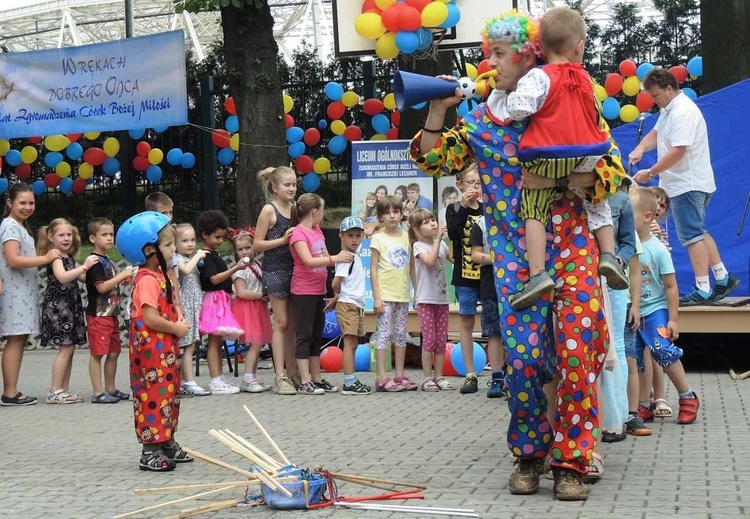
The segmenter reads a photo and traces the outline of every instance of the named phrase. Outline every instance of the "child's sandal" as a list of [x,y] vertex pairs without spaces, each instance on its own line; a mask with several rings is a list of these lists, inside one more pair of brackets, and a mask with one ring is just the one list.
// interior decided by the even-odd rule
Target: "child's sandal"
[[668,418],[672,416],[673,412],[666,399],[659,398],[654,400],[653,411],[654,409],[654,416],[657,418]]
[[175,466],[175,462],[164,454],[165,453],[160,449],[148,452],[143,452],[141,456],[139,466],[140,470],[158,472],[165,472],[174,470]]
[[455,390],[456,386],[444,378],[440,378],[435,380],[435,382],[441,391],[442,390]]
[[424,392],[436,392],[440,390],[439,386],[437,384],[434,379],[430,378],[425,378],[420,385],[420,390]]
[[185,463],[192,462],[195,460],[187,452],[183,450],[179,444],[175,442],[173,446],[167,449],[163,449],[166,456],[176,463]]

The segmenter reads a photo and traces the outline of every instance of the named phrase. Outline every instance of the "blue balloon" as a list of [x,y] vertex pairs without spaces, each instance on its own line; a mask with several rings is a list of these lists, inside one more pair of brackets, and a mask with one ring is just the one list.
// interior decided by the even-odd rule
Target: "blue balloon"
[[157,127],[154,127],[153,130],[158,133],[162,133],[168,129],[170,127],[166,126],[161,126]]
[[228,132],[232,133],[236,133],[239,129],[239,121],[237,115],[232,115],[226,119],[225,124],[225,128]]
[[300,156],[305,152],[305,142],[296,142],[289,145],[288,149],[288,153],[291,158],[295,159]]
[[230,148],[222,148],[217,155],[217,159],[220,164],[226,166],[230,164],[234,161],[235,157],[235,152]]
[[348,141],[346,139],[343,135],[337,135],[330,140],[328,144],[328,149],[332,155],[338,155],[342,153],[346,150]]
[[372,117],[372,126],[375,131],[380,134],[386,134],[390,128],[390,122],[387,116],[383,114],[378,114]]
[[188,152],[183,154],[180,160],[181,166],[185,169],[189,169],[194,166],[196,161],[195,157],[192,153]]
[[330,82],[325,85],[324,90],[325,95],[332,101],[337,101],[341,99],[343,95],[344,91],[343,87],[338,83],[334,82]]
[[288,143],[293,144],[298,142],[302,140],[304,136],[304,131],[301,127],[293,126],[286,130],[286,139]]
[[610,120],[614,120],[619,116],[620,110],[620,106],[618,102],[615,98],[611,97],[607,97],[602,104],[602,112],[605,118]]
[[322,130],[326,129],[328,125],[327,121],[323,119],[321,119],[318,123],[318,128]]
[[469,99],[462,101],[457,108],[457,113],[458,117],[463,117],[470,111],[471,107],[469,103]]
[[86,184],[88,185],[92,185],[94,182],[94,178],[93,176],[86,179]]
[[132,129],[128,131],[130,137],[135,140],[141,139],[144,135],[145,133],[145,129]]
[[648,62],[646,62],[641,64],[637,67],[636,74],[639,80],[643,81],[650,70],[654,68],[654,65]]
[[[22,161],[21,153],[18,150],[12,149],[7,152],[5,156],[5,160],[9,165],[14,166],[18,166]],[[60,156],[60,160],[62,160],[62,156]],[[61,154],[56,154],[59,155]]]
[[69,177],[64,177],[66,178],[61,179],[59,186],[58,186],[60,190],[63,194],[70,194],[72,191],[73,184],[73,180]]
[[153,183],[159,182],[162,177],[162,171],[160,167],[156,165],[150,165],[146,171],[146,176],[147,180]]
[[69,158],[73,160],[80,160],[83,155],[83,147],[77,142],[73,142],[68,145],[66,149],[66,153]]
[[[38,180],[32,183],[32,190],[34,194],[34,195],[38,196],[42,194],[46,191],[46,187],[43,180]],[[7,155],[6,153],[6,157],[7,159]]]
[[168,151],[166,158],[169,164],[175,166],[179,164],[182,158],[183,154],[182,150],[178,148],[173,148]]
[[320,185],[320,176],[313,172],[309,172],[303,176],[302,183],[303,189],[307,192],[316,192]]
[[355,351],[355,371],[370,371],[371,357],[371,351],[370,347],[364,344],[359,344]]
[[688,61],[687,68],[689,74],[696,77],[701,77],[703,74],[703,60],[701,56],[695,56]]
[[6,192],[9,186],[9,181],[5,178],[0,178],[0,194],[2,194]]
[[413,105],[411,108],[415,110],[419,110],[425,107],[427,103],[426,101],[424,102],[423,102]]
[[336,338],[341,336],[341,329],[337,319],[335,310],[331,310],[325,313],[324,326],[322,334],[322,338],[328,340]]
[[410,54],[414,52],[418,49],[420,41],[418,33],[415,31],[397,31],[395,38],[395,42],[398,49],[405,54]]
[[429,29],[425,28],[420,28],[417,32],[419,37],[419,41],[418,50],[425,50],[433,43],[434,39],[434,35]]
[[681,91],[689,98],[694,101],[696,100],[698,96],[696,91],[694,89],[687,87],[689,88],[682,88]]
[[115,176],[120,170],[120,163],[116,158],[110,157],[106,159],[102,165],[102,168],[104,173],[109,176]]
[[[54,168],[59,162],[63,161],[63,157],[61,153],[57,152],[49,152],[44,157],[44,162],[47,167]],[[10,150],[6,155],[6,159],[10,165],[17,165],[10,162],[10,153],[15,150]]]
[[454,5],[449,3],[445,5],[448,9],[448,15],[445,21],[438,26],[441,28],[449,29],[457,25],[461,18],[461,14],[459,9]]
[[[450,355],[452,364],[457,373],[462,376],[465,376],[467,372],[462,353],[462,347],[461,343],[457,343],[452,350]],[[474,342],[473,345],[473,371],[476,373],[481,373],[486,365],[487,361],[487,357],[485,351],[478,343]]]

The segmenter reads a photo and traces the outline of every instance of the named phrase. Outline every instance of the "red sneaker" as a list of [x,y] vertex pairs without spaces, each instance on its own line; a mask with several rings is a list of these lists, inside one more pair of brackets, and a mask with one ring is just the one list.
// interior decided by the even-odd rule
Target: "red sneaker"
[[651,407],[647,407],[639,404],[638,409],[638,414],[640,418],[643,422],[654,422],[654,413]]
[[694,392],[692,397],[681,397],[679,400],[679,411],[677,421],[677,423],[685,425],[694,423],[697,418],[697,414],[699,407],[699,400],[696,394]]

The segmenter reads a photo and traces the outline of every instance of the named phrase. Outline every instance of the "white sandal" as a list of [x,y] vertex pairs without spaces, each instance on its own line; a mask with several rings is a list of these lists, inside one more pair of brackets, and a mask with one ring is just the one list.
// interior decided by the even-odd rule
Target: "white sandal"
[[69,394],[62,389],[59,389],[49,393],[46,399],[46,404],[71,404],[80,402],[78,401],[75,396]]
[[659,398],[654,400],[654,405],[653,410],[655,418],[668,418],[673,416],[673,412],[666,399]]

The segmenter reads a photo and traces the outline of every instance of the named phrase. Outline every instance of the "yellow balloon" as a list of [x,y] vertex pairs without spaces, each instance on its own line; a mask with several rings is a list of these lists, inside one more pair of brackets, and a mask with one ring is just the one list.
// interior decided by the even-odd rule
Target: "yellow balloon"
[[437,27],[447,19],[449,13],[446,5],[441,2],[435,2],[433,1],[425,6],[421,13],[422,19],[422,25],[425,27]]
[[599,84],[595,84],[595,94],[597,98],[600,102],[603,102],[608,96],[606,90],[603,86]]
[[467,63],[466,66],[467,77],[468,77],[473,80],[475,80],[478,74],[477,69],[474,65]]
[[379,38],[386,33],[386,29],[382,22],[381,16],[374,13],[363,13],[356,18],[355,23],[355,30],[360,36],[366,39],[375,39]]
[[326,173],[330,170],[331,164],[329,159],[325,157],[320,157],[320,158],[315,159],[313,169],[317,174],[321,175]]
[[374,141],[387,140],[387,136],[384,134],[376,134],[372,136],[370,140]]
[[332,132],[337,135],[342,135],[346,129],[346,125],[343,121],[339,120],[335,120],[331,122],[330,127]]
[[386,9],[395,3],[396,3],[396,0],[375,0],[375,3],[378,8],[382,11]]
[[482,97],[486,96],[489,90],[489,85],[488,81],[484,80],[479,80],[475,85],[476,90],[476,94]]
[[285,114],[288,114],[292,110],[294,106],[294,102],[291,96],[285,94],[284,96],[283,94],[283,102],[284,110]]
[[63,150],[70,144],[70,140],[66,136],[62,135],[53,135],[45,138],[44,143],[45,147],[49,150],[55,152],[59,152]]
[[389,93],[384,97],[383,102],[386,109],[390,110],[394,110],[396,109],[396,105],[395,96],[393,93]]
[[89,140],[93,140],[97,139],[100,135],[100,132],[86,132],[88,133],[84,133],[85,138]]
[[359,101],[359,95],[352,91],[346,91],[342,96],[341,100],[344,105],[349,108],[353,107],[357,105]]
[[113,137],[108,137],[103,143],[102,147],[108,157],[114,157],[119,152],[120,148],[119,140]]
[[10,149],[10,143],[8,140],[4,139],[0,139],[0,156],[5,156],[6,154]]
[[395,33],[387,32],[377,39],[375,47],[376,53],[378,57],[385,60],[389,60],[395,58],[399,52],[395,39]]
[[26,146],[21,150],[21,154],[22,162],[26,164],[31,164],[38,158],[38,153],[36,149],[32,146]]
[[158,148],[152,148],[148,154],[148,159],[149,163],[153,165],[157,165],[161,163],[164,157],[162,150]]
[[71,167],[69,163],[62,161],[55,166],[55,170],[56,174],[62,178],[68,177],[71,172]]
[[238,151],[239,149],[240,142],[239,137],[239,133],[236,133],[231,136],[230,141],[230,148],[235,151]]
[[636,120],[639,115],[639,111],[637,107],[631,104],[623,106],[620,110],[619,116],[622,121],[626,123],[632,122]]
[[627,96],[636,96],[640,90],[640,79],[636,76],[631,76],[624,81],[622,88],[623,93]]
[[89,163],[83,162],[78,168],[78,173],[79,177],[83,179],[87,179],[92,176],[94,171],[93,167]]

